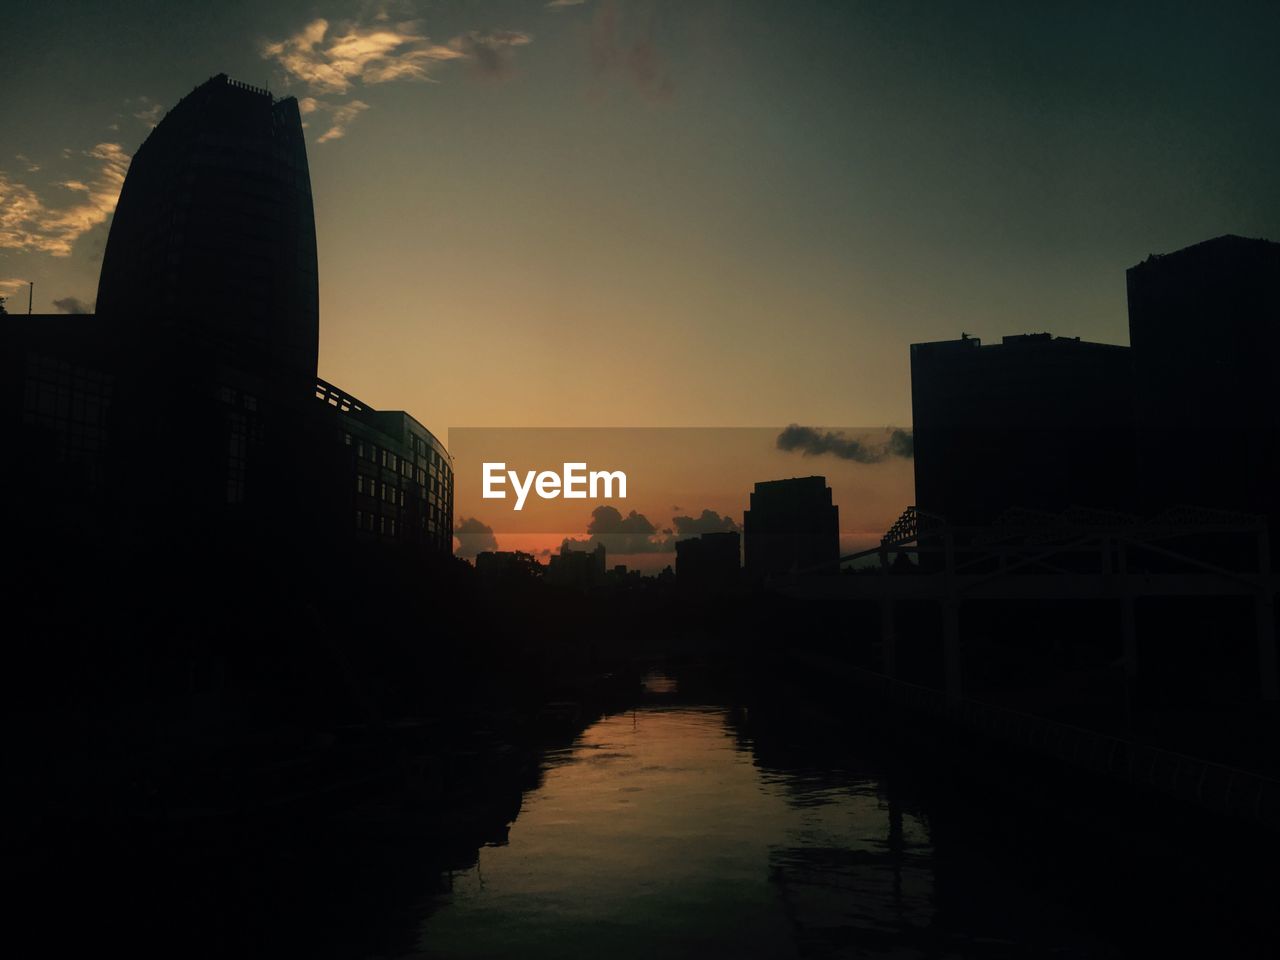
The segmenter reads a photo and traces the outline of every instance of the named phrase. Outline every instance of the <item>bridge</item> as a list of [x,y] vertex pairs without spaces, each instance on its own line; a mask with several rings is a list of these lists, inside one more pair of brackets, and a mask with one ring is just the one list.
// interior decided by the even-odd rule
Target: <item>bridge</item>
[[[874,548],[842,557],[837,567],[814,568],[770,581],[770,585],[785,595],[803,599],[838,598],[879,601],[881,610],[882,669],[889,678],[897,678],[895,608],[903,600],[935,601],[942,607],[945,690],[948,701],[958,703],[964,694],[959,611],[966,600],[1118,600],[1124,666],[1130,677],[1138,672],[1138,651],[1134,603],[1140,597],[1253,597],[1260,696],[1267,701],[1280,700],[1274,609],[1280,578],[1272,571],[1267,523],[1264,517],[1181,505],[1150,518],[1079,508],[1057,513],[1014,508],[1005,512],[992,525],[959,526],[913,506],[907,508]],[[898,568],[889,558],[902,555],[916,559],[907,569]],[[879,558],[878,567],[854,569],[869,558]]]

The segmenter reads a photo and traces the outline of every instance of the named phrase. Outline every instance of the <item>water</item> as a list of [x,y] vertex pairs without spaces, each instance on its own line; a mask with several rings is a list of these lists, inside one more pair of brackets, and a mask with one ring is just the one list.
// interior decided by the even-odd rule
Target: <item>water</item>
[[357,816],[229,833],[226,843],[200,835],[158,851],[125,834],[98,845],[92,858],[71,850],[22,884],[28,904],[16,909],[60,955],[125,943],[133,955],[386,960],[390,958],[839,958],[1280,956],[1274,840],[1204,818],[1159,816],[1143,802],[1088,780],[1073,794],[1071,777],[1015,767],[978,744],[956,764],[951,749],[931,749],[885,724],[793,691],[751,708],[679,702],[678,684],[658,676],[643,707],[594,721],[567,746],[544,753],[540,774],[506,804],[488,804],[479,790],[471,828],[458,827],[442,845],[440,824],[467,822],[456,809],[426,816]]
[[[721,707],[655,706],[601,719],[569,747],[550,754],[542,786],[527,795],[505,845],[484,847],[474,868],[453,875],[422,926],[417,954],[429,957],[584,957],[1015,956],[1028,949],[1086,956],[1111,954],[1081,928],[1089,926],[1052,901],[1036,902],[1013,875],[987,889],[982,899],[1007,906],[993,918],[980,911],[954,911],[974,918],[940,916],[936,853],[926,818],[899,805],[892,790],[872,773],[798,763],[787,744],[762,745],[752,738],[750,718]],[[785,756],[786,769],[769,762],[770,752]]]

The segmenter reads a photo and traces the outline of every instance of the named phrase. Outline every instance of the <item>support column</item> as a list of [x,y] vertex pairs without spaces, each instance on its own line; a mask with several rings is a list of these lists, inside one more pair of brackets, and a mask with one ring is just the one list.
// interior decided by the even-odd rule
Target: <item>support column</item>
[[881,644],[882,660],[881,667],[886,676],[895,680],[897,676],[896,641],[896,635],[894,619],[894,600],[891,594],[887,593],[881,598]]
[[1129,581],[1127,566],[1127,550],[1123,542],[1118,545],[1118,569],[1120,585],[1122,643],[1122,655],[1126,675],[1131,679],[1137,677],[1138,663],[1138,652],[1135,621],[1134,600]]
[[1255,600],[1255,618],[1256,622],[1261,696],[1264,701],[1280,701],[1280,678],[1277,674],[1277,652],[1274,610],[1274,598],[1269,550],[1269,533],[1265,526],[1259,530],[1258,539],[1259,580]]
[[959,612],[954,535],[948,528],[944,534],[945,556],[946,598],[943,605],[943,622],[945,690],[946,698],[949,703],[958,703],[963,695],[962,655],[959,632]]
[[953,598],[949,597],[943,604],[944,634],[945,685],[946,698],[949,703],[957,703],[962,699],[963,693],[962,664],[958,617],[959,603]]

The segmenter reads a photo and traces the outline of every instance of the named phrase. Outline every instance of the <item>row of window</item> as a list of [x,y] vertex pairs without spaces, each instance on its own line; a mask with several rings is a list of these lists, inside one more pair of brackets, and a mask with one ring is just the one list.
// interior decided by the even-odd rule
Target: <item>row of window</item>
[[[425,470],[421,467],[415,468],[410,458],[402,458],[395,452],[344,432],[344,445],[354,446],[357,456],[399,473],[407,477],[417,477],[420,483],[425,482]],[[426,459],[433,477],[443,471],[446,461],[425,439],[411,434],[409,438],[411,447],[415,455]]]
[[[397,535],[398,530],[404,531],[403,525],[399,525],[395,517],[378,514],[374,512],[357,509],[355,513],[355,528],[360,531],[393,537]],[[442,525],[438,525],[436,521],[423,517],[419,523],[419,529],[433,539],[444,540],[445,531]]]

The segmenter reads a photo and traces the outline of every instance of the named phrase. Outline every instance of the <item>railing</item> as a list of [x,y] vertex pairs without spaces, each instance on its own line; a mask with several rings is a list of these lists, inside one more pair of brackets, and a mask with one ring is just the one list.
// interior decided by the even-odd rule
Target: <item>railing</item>
[[315,397],[344,412],[363,412],[371,410],[357,399],[324,380],[317,377]]

